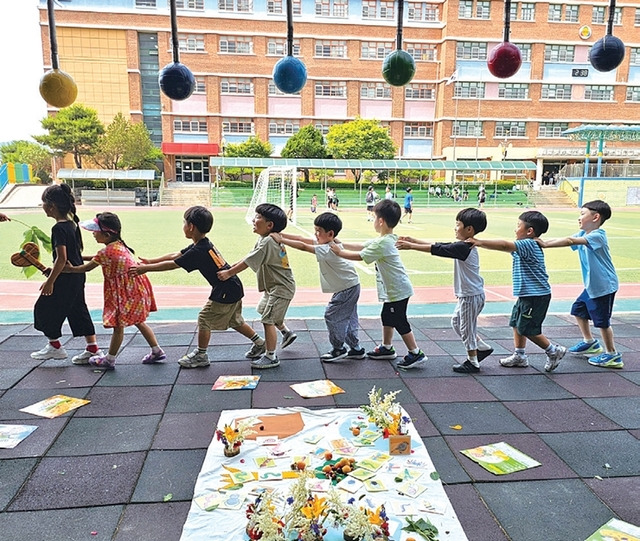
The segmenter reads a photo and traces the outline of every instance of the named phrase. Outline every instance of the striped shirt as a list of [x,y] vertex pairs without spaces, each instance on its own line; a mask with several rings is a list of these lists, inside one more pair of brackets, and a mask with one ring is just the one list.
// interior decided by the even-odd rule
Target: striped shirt
[[535,240],[528,238],[515,241],[516,249],[512,254],[513,260],[512,272],[513,276],[513,295],[517,297],[536,296],[541,296],[550,294],[551,290],[545,264],[544,255],[542,250]]

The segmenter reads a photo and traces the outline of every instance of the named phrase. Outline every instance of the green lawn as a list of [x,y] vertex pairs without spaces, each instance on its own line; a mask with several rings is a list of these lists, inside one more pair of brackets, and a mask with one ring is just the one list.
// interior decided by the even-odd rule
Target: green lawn
[[[152,257],[179,250],[189,244],[182,234],[182,211],[157,208],[114,209],[123,222],[123,238],[141,257]],[[640,216],[636,209],[614,209],[613,218],[605,224],[615,265],[621,282],[640,283],[640,251],[637,247],[637,232],[640,228]],[[214,209],[215,223],[211,238],[228,261],[232,263],[242,258],[252,247],[256,239],[249,225],[244,220],[244,209]],[[414,214],[413,224],[399,224],[396,233],[437,241],[451,241],[457,208],[418,208]],[[402,259],[411,276],[414,286],[448,286],[452,284],[452,261],[416,252],[402,252]],[[547,267],[553,284],[581,283],[581,278],[577,255],[569,248],[555,248],[546,251]],[[23,226],[15,222],[0,223],[0,276],[4,279],[24,279],[20,270],[10,264],[10,255],[18,250],[22,241]],[[507,285],[511,283],[511,255],[504,253],[481,250],[482,272],[487,285]],[[512,238],[518,215],[523,211],[522,207],[507,209],[487,207],[488,228],[482,235],[487,238]],[[354,209],[339,212],[345,226],[339,237],[346,241],[363,241],[375,235],[371,222],[367,221],[364,209]],[[317,265],[312,255],[289,249],[290,260],[299,287],[317,287],[319,283]],[[551,223],[547,238],[570,235],[577,231],[578,210],[566,211],[544,210]],[[205,285],[203,278],[196,272],[189,274],[179,270],[162,273],[154,273],[151,278],[154,284],[179,285]],[[40,212],[10,212],[13,217],[49,232],[53,222]],[[289,226],[288,232],[300,234],[313,233],[313,216],[306,206],[299,209],[298,227]],[[375,287],[373,267],[359,264],[363,287]],[[89,232],[84,231],[83,235],[86,255],[99,248]],[[248,269],[240,275],[248,287],[255,286],[255,275]],[[97,269],[88,274],[90,283],[102,281],[101,272]],[[79,209],[81,219],[91,219],[94,211]],[[43,261],[50,262],[50,254],[42,254]],[[42,280],[42,275],[38,274],[30,280]]]

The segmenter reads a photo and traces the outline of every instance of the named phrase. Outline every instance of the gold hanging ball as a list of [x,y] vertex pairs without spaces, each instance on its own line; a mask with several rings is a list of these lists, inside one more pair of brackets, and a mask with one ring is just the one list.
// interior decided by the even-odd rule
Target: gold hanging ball
[[73,104],[77,96],[78,90],[77,86],[72,77],[67,73],[58,69],[53,69],[43,75],[40,81],[39,90],[42,97],[49,105],[59,108],[63,108]]

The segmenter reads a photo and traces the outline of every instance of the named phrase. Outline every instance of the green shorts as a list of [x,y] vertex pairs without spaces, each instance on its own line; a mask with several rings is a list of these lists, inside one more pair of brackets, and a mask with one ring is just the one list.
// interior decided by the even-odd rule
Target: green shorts
[[509,325],[516,330],[522,336],[536,336],[542,334],[542,324],[546,316],[552,295],[521,297],[518,298],[513,308]]
[[226,330],[230,328],[235,329],[242,326],[245,322],[242,315],[242,301],[240,300],[235,303],[229,304],[224,304],[209,300],[199,314],[198,319],[198,328],[211,331],[216,330]]
[[257,311],[261,316],[261,323],[268,325],[274,325],[279,326],[283,325],[284,321],[291,299],[287,299],[270,295],[265,293],[257,306]]

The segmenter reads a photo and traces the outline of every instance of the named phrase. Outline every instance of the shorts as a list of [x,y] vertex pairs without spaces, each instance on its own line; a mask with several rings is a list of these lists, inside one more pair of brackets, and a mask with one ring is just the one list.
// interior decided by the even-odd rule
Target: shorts
[[404,207],[404,212],[407,214],[412,214],[412,208],[410,207]]
[[381,315],[382,325],[395,328],[401,336],[411,332],[411,327],[407,318],[407,307],[409,298],[407,298],[402,300],[393,302],[387,302],[383,303]]
[[261,316],[261,322],[265,325],[274,325],[279,326],[283,325],[286,314],[291,301],[291,299],[287,299],[270,295],[265,293],[257,306],[257,311]]
[[367,203],[366,210],[369,212],[373,212],[373,210],[375,206],[376,205],[370,204],[372,205],[368,204]]
[[198,328],[210,331],[217,330],[226,330],[230,328],[235,329],[242,326],[245,322],[242,315],[242,301],[240,300],[231,304],[224,304],[209,300],[200,312],[198,316]]
[[584,290],[572,305],[571,310],[571,315],[587,320],[592,320],[595,328],[609,328],[616,291],[612,293],[596,298],[590,298],[586,290]]
[[518,297],[516,303],[513,308],[509,325],[514,329],[522,336],[536,336],[542,334],[542,324],[545,319],[552,295],[537,296]]

